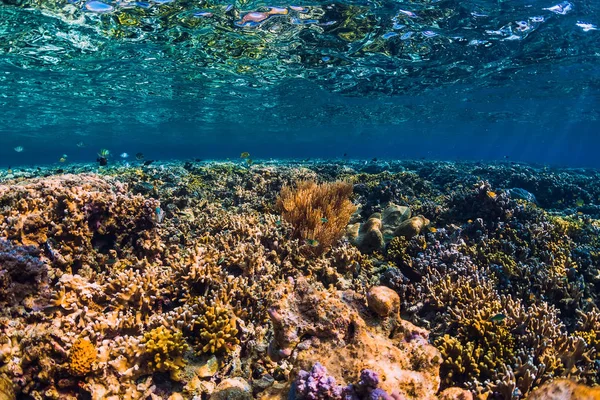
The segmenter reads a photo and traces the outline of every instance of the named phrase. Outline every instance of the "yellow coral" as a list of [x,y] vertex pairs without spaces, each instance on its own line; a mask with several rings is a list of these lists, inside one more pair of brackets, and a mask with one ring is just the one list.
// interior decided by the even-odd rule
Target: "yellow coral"
[[145,333],[141,343],[145,346],[145,355],[148,359],[147,364],[151,370],[161,372],[174,372],[185,366],[185,362],[182,356],[188,347],[180,331],[172,331],[162,325]]
[[231,346],[240,343],[236,336],[238,332],[235,319],[231,312],[222,307],[216,306],[207,306],[204,314],[197,319],[194,324],[194,331],[198,331],[199,335],[198,343],[200,351],[206,353],[216,353],[220,351],[227,351]]
[[92,370],[92,364],[96,361],[97,355],[97,348],[86,338],[80,338],[76,340],[71,349],[68,360],[68,368],[71,374],[78,376],[85,376]]

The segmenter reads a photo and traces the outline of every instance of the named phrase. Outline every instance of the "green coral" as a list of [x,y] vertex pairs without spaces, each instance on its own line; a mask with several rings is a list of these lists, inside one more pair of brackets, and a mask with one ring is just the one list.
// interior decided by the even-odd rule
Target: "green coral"
[[188,347],[181,332],[177,330],[171,330],[163,326],[160,326],[145,333],[141,343],[144,345],[145,351],[144,355],[147,359],[147,365],[152,371],[159,372],[176,372],[186,365],[183,356]]

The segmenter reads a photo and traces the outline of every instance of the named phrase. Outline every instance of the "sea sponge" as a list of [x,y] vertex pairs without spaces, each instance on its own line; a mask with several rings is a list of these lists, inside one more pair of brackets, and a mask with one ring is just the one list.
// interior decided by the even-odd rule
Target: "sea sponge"
[[284,186],[281,191],[275,207],[282,213],[282,218],[294,226],[294,238],[311,240],[311,245],[315,254],[321,254],[342,237],[350,219],[356,208],[349,199],[353,189],[351,183],[339,182],[318,184],[312,181],[300,181],[295,188]]
[[68,359],[68,369],[72,375],[81,377],[86,375],[92,370],[92,364],[97,360],[97,348],[86,338],[79,338],[74,343],[70,351]]
[[141,343],[144,349],[143,358],[147,359],[147,365],[152,371],[167,372],[175,372],[186,365],[183,357],[184,352],[189,348],[185,341],[181,332],[177,330],[171,330],[163,326],[160,326],[145,333]]

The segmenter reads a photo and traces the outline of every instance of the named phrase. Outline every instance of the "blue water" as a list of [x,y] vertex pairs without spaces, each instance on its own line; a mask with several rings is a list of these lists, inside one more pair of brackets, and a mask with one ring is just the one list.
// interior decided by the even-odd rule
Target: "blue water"
[[83,1],[57,1],[1,0],[0,9],[0,166],[56,163],[64,153],[70,162],[93,161],[101,148],[110,149],[115,163],[118,154],[144,152],[149,159],[234,158],[246,150],[255,158],[387,158],[522,161],[553,165],[599,167],[600,90],[600,30],[600,5],[593,1],[445,1],[305,3],[213,2],[203,5],[181,0],[165,4],[106,1],[113,11],[100,13]]

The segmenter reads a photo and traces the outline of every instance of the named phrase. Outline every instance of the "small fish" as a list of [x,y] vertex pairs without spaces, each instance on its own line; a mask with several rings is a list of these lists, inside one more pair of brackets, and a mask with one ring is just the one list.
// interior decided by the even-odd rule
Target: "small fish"
[[429,227],[428,230],[432,233],[436,233],[437,231],[438,230],[434,227]]
[[223,256],[218,260],[217,265],[218,265],[222,264],[225,260],[225,257]]
[[281,223],[281,219],[280,221],[279,219],[275,221],[275,225],[278,226],[280,226],[282,222]]
[[8,175],[9,174],[13,174],[11,173],[13,172],[11,167],[9,166],[7,170]]
[[138,154],[137,152],[135,156],[137,161],[145,159],[144,158],[144,154],[140,152],[138,152]]
[[15,152],[20,153],[24,151],[24,148],[22,146],[18,146],[14,148],[14,150]]
[[466,222],[470,224],[473,223],[473,220],[470,219]]
[[542,9],[547,10],[560,15],[565,15],[573,9],[573,4],[567,1],[564,1],[564,2],[548,8],[544,8]]
[[98,152],[98,156],[102,158],[106,158],[110,155],[110,151],[106,149],[101,149],[99,153]]
[[250,166],[254,163],[252,159],[248,158],[246,159],[246,163],[249,167]]
[[155,161],[153,160],[148,160],[144,161],[143,165],[146,166],[147,166],[153,163]]
[[310,246],[312,247],[316,247],[319,246],[319,241],[318,241],[314,239],[305,239],[305,243]]
[[76,144],[76,145],[78,148],[82,148],[86,146],[85,145],[84,142],[81,141]]
[[63,155],[59,158],[59,162],[62,163],[66,162],[67,160],[67,155],[65,154]]
[[497,195],[496,193],[492,191],[488,191],[487,194],[488,197],[492,199],[494,199],[498,196]]
[[242,152],[240,156],[240,158],[249,158],[250,154],[251,153],[246,152]]
[[593,24],[579,21],[576,24],[576,26],[580,27],[585,32],[591,31],[594,30],[598,30],[597,26]]
[[406,15],[407,16],[412,18],[416,18],[417,16],[416,14],[410,11],[406,10],[404,10],[400,9],[399,12]]
[[506,319],[506,315],[502,314],[503,313],[499,313],[490,318],[490,321],[497,323],[499,323],[505,320]]
[[163,209],[159,206],[155,209],[156,222],[161,223],[164,219],[165,213]]
[[585,204],[583,199],[579,198],[578,198],[575,203],[575,204],[577,207],[581,207]]
[[327,223],[328,221],[328,219],[324,217],[320,219],[321,223]]
[[120,157],[124,159],[128,158],[129,156],[129,154],[125,152],[124,152],[120,154]]

